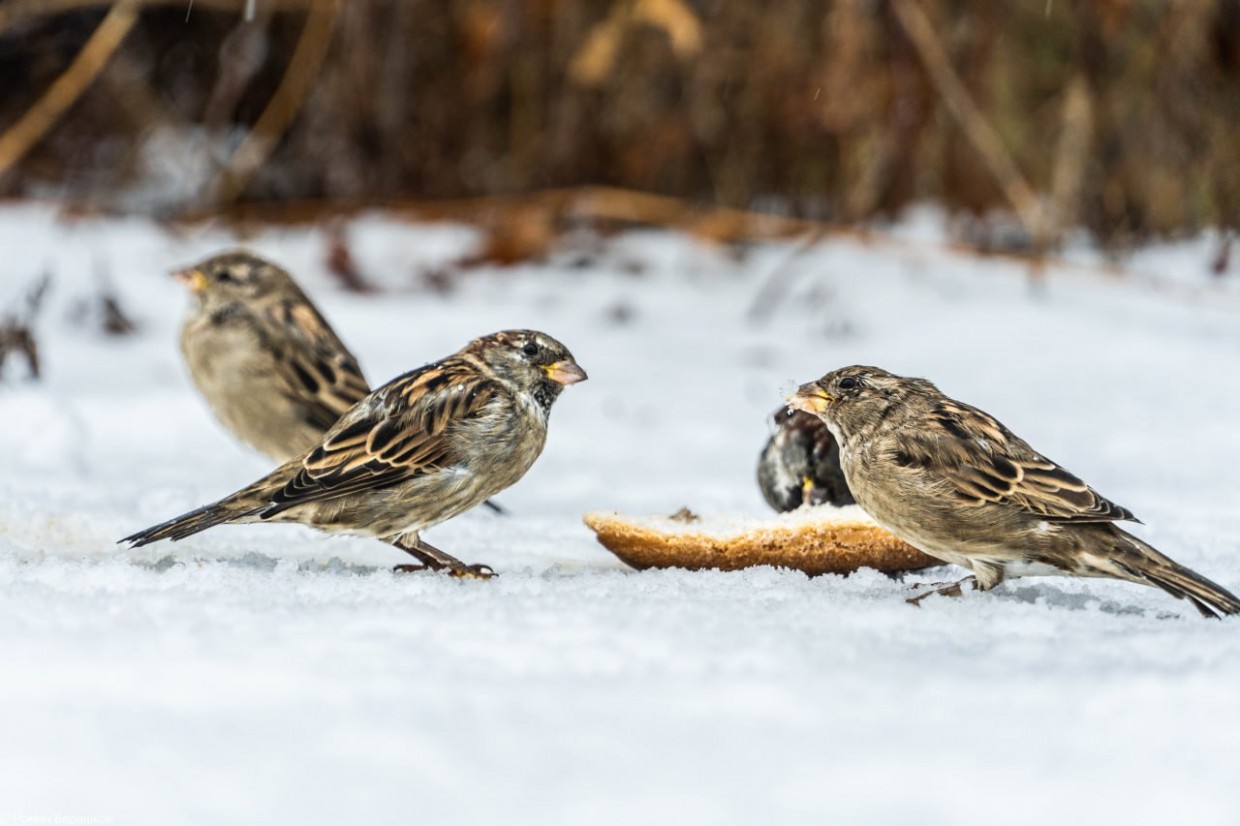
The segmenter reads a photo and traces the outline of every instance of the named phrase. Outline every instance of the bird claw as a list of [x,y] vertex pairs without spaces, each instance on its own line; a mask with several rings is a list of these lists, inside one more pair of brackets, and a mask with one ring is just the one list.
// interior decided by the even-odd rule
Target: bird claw
[[463,579],[478,579],[485,580],[497,576],[493,569],[486,565],[482,564],[476,564],[472,565],[465,565],[449,568],[448,572],[450,576]]
[[424,564],[403,564],[394,566],[393,571],[399,573],[411,573],[427,571],[443,572],[452,577],[462,579],[477,579],[484,580],[498,576],[491,567],[483,564],[467,565],[463,564],[455,565],[436,566]]
[[932,595],[940,595],[948,597],[961,597],[963,593],[963,584],[972,583],[976,591],[976,580],[973,575],[952,583],[937,583],[915,584],[911,587],[915,589],[922,587],[930,587],[934,589],[914,597],[906,598],[906,603],[919,607],[921,602]]

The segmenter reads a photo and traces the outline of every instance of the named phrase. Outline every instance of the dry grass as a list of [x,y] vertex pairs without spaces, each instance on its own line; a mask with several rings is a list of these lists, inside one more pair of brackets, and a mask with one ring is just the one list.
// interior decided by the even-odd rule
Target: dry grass
[[[221,200],[278,201],[291,198],[368,203],[406,198],[463,198],[597,183],[676,196],[692,202],[846,222],[892,215],[913,200],[935,199],[966,216],[1003,208],[1025,217],[1031,243],[1039,240],[1030,215],[1052,227],[1079,223],[1117,246],[1207,226],[1240,227],[1240,0],[1059,2],[932,0],[619,0],[581,3],[564,0],[258,0],[256,20],[242,20],[243,0],[199,0],[187,19],[184,3],[136,2],[140,18],[96,80],[0,181],[5,195],[55,190],[95,205],[181,212],[214,209]],[[12,1],[0,17],[0,73],[9,91],[0,102],[0,132],[21,122],[77,57],[110,9],[104,0]],[[154,186],[151,159],[170,145],[184,155],[170,162],[186,174],[180,186]],[[929,24],[921,35],[909,27],[910,13]]]

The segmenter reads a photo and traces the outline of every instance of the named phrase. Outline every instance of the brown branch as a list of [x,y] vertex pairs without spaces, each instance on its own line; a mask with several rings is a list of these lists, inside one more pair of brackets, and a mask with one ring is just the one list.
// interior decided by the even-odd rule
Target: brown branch
[[33,380],[41,377],[41,364],[38,343],[34,333],[34,324],[51,281],[51,273],[46,273],[27,290],[23,300],[24,306],[0,316],[0,375],[2,375],[5,363],[9,355],[19,353],[26,359],[29,375]]
[[259,118],[230,158],[211,188],[212,200],[217,206],[231,203],[238,198],[254,173],[260,168],[294,120],[305,100],[325,58],[339,9],[340,0],[313,0],[297,44],[281,81]]
[[1062,128],[1055,154],[1050,191],[1051,210],[1048,219],[1050,232],[1054,235],[1076,221],[1082,182],[1085,176],[1093,125],[1093,107],[1088,85],[1083,73],[1078,73],[1068,83],[1065,91],[1062,115]]
[[[113,6],[117,0],[9,0],[0,9],[0,34],[23,20],[47,16],[53,16],[76,11]],[[177,0],[132,0],[129,4],[136,8],[177,6],[188,9],[207,9],[242,13],[246,10],[247,0],[191,0]],[[262,0],[264,12],[273,11],[289,11],[304,10],[313,0]]]
[[1018,263],[1043,262],[1063,269],[1112,276],[1125,274],[1121,268],[1045,258],[1042,250],[1033,255],[1011,252],[997,252],[961,242],[920,242],[897,238],[875,230],[774,214],[696,204],[682,198],[614,187],[584,186],[513,194],[437,200],[383,199],[362,201],[318,200],[236,203],[222,211],[206,210],[181,214],[175,220],[176,226],[227,221],[249,226],[274,225],[290,226],[309,225],[371,211],[383,212],[395,218],[426,222],[445,221],[480,224],[480,216],[488,216],[486,220],[503,221],[510,215],[530,209],[547,209],[554,217],[592,220],[617,225],[656,226],[700,235],[703,228],[714,230],[725,226],[732,234],[723,235],[716,231],[705,233],[707,239],[722,242],[801,238],[809,245],[828,238],[846,238],[861,244],[875,243],[918,252],[939,251]]
[[138,19],[136,6],[128,0],[121,0],[108,12],[70,65],[16,123],[0,136],[0,179],[24,157],[79,98],[97,77]]
[[948,55],[935,33],[929,19],[916,0],[892,0],[892,8],[929,73],[936,88],[950,112],[963,129],[967,138],[979,154],[1034,241],[1035,249],[1042,252],[1050,242],[1050,228],[1043,208],[1032,188],[1020,171],[996,130],[991,125],[971,98],[951,63]]

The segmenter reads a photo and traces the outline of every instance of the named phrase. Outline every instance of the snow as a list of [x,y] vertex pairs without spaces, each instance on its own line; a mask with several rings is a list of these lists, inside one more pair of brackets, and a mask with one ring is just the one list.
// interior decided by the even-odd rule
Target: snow
[[679,515],[655,514],[617,514],[613,512],[601,512],[586,515],[609,520],[619,517],[627,524],[637,528],[668,535],[687,534],[725,540],[770,531],[781,532],[809,527],[818,527],[834,525],[875,525],[874,521],[857,505],[841,506],[822,505],[811,508],[804,507],[787,513],[779,513],[754,511],[748,514],[728,513],[692,514],[690,519]]
[[[553,412],[547,451],[524,480],[498,498],[510,516],[478,510],[430,531],[427,539],[469,562],[490,563],[502,576],[486,582],[390,573],[402,555],[378,543],[286,526],[221,527],[179,543],[124,550],[115,539],[231,491],[268,469],[213,422],[182,371],[175,341],[185,297],[167,271],[239,241],[220,227],[168,233],[138,218],[59,221],[48,207],[0,208],[0,308],[45,268],[57,277],[39,328],[47,378],[28,384],[12,363],[0,388],[0,727],[0,822],[219,823],[223,822],[682,823],[1235,823],[1240,816],[1240,620],[1209,622],[1160,592],[1118,582],[1030,578],[984,594],[905,605],[908,584],[955,577],[953,568],[893,579],[871,571],[815,578],[766,568],[736,573],[626,570],[580,524],[582,512],[767,514],[752,476],[773,409],[794,385],[854,361],[933,379],[948,393],[985,409],[1147,522],[1134,532],[1232,591],[1239,590],[1240,306],[1234,288],[1206,274],[1208,244],[1178,244],[1133,262],[1142,276],[1118,280],[1081,265],[1052,270],[1035,286],[1013,262],[968,258],[933,246],[835,240],[798,255],[793,244],[757,245],[738,258],[674,233],[634,232],[610,240],[589,267],[570,266],[576,252],[515,269],[470,271],[449,296],[419,289],[421,274],[469,252],[478,237],[466,227],[416,226],[368,215],[350,226],[352,250],[367,276],[392,288],[378,297],[344,294],[323,270],[324,238],[313,230],[265,230],[245,242],[293,269],[377,383],[497,328],[535,326],[565,340],[591,378],[565,392]],[[137,337],[106,340],[71,314],[104,271],[141,327]],[[782,268],[792,291],[763,322],[746,318],[767,274]]]

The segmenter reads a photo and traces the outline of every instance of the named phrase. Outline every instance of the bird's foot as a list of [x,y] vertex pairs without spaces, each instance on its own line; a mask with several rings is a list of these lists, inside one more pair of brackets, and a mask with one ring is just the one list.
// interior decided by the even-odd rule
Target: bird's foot
[[454,578],[467,579],[490,579],[497,575],[489,566],[476,564],[472,565],[466,564],[415,536],[411,538],[399,538],[392,543],[422,563],[396,566],[394,570],[401,572],[407,572],[427,570],[446,573]]
[[449,575],[456,578],[467,579],[479,579],[484,580],[493,578],[497,575],[491,567],[484,564],[474,564],[472,565],[460,564],[456,566],[450,566],[446,569]]
[[977,587],[977,582],[975,576],[969,576],[952,583],[940,583],[916,584],[912,588],[927,587],[934,589],[914,597],[904,600],[909,604],[917,606],[926,598],[936,594],[949,597],[959,597],[963,595],[963,585],[972,584],[975,591]]
[[413,573],[426,571],[443,572],[452,577],[463,579],[489,579],[497,576],[493,569],[486,565],[468,565],[460,563],[454,565],[412,564],[405,564],[394,566],[393,571],[399,573]]

